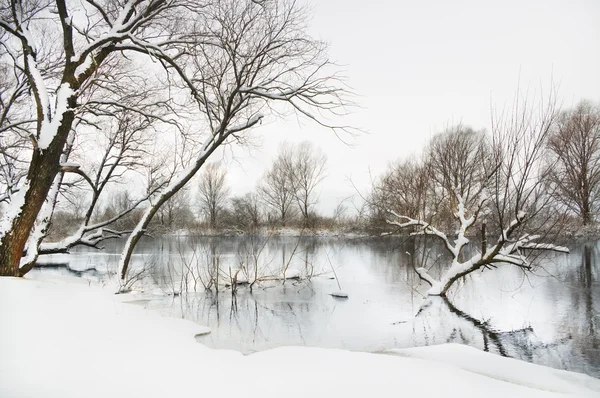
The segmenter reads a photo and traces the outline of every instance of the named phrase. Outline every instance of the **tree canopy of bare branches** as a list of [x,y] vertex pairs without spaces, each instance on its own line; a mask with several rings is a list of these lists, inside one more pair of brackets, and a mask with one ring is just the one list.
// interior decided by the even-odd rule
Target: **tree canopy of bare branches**
[[[191,135],[186,138],[187,148],[193,154],[152,198],[152,202],[129,237],[120,266],[124,279],[134,247],[161,206],[189,181],[219,146],[231,142],[243,142],[245,131],[257,125],[268,115],[278,115],[284,107],[337,132],[350,130],[347,126],[327,122],[326,114],[336,117],[345,112],[348,92],[327,58],[325,45],[306,34],[307,10],[294,1],[276,0],[266,2],[223,0],[215,1],[157,0],[123,1],[81,1],[31,2],[8,0],[0,5],[0,66],[8,70],[6,82],[0,82],[3,106],[0,126],[5,149],[1,156],[19,156],[20,168],[2,171],[5,182],[1,194],[9,206],[0,223],[0,275],[21,275],[27,272],[39,254],[36,245],[45,234],[62,182],[68,157],[82,126],[93,128],[100,118],[124,111],[146,120],[155,119],[166,126]],[[85,173],[80,167],[69,167],[81,175]],[[269,105],[276,102],[282,104],[283,108]]]
[[386,172],[374,182],[371,192],[367,200],[373,221],[377,222],[387,219],[390,210],[418,219],[425,219],[429,217],[428,211],[430,207],[431,187],[431,170],[430,163],[416,158],[411,158],[391,164]]
[[294,198],[297,204],[305,224],[309,221],[312,209],[318,199],[316,189],[325,176],[325,169],[327,158],[323,152],[308,141],[304,141],[299,144],[294,146],[290,149],[292,156],[287,159],[287,167]]
[[268,207],[277,214],[279,221],[283,226],[287,222],[292,210],[292,204],[295,203],[305,226],[309,221],[318,198],[316,190],[325,176],[326,156],[321,150],[308,141],[304,141],[298,144],[291,144],[287,143],[281,146],[278,154],[271,168],[265,175],[258,188],[261,198]]
[[226,182],[226,170],[215,163],[209,163],[204,168],[204,170],[200,176],[200,180],[198,186],[200,209],[208,221],[210,226],[214,228],[217,224],[218,219],[225,207],[229,196],[229,189]]
[[[426,218],[414,217],[391,210],[392,217],[387,222],[400,229],[409,229],[411,235],[423,235],[435,237],[441,242],[452,259],[449,266],[437,279],[424,267],[415,268],[418,276],[432,286],[427,293],[431,295],[445,295],[450,287],[459,279],[481,268],[492,268],[504,263],[517,266],[524,270],[531,270],[532,263],[528,253],[540,250],[569,251],[564,247],[538,242],[552,227],[551,220],[543,210],[549,206],[551,196],[545,189],[546,176],[543,161],[545,144],[549,138],[558,114],[553,96],[547,103],[532,105],[527,103],[515,105],[511,114],[494,116],[489,146],[484,146],[484,137],[478,138],[472,130],[448,131],[448,136],[434,137],[433,148],[441,142],[447,143],[434,153],[433,165],[431,169],[434,189],[442,189],[448,193],[441,196],[441,203],[453,209],[453,224],[449,226],[439,226],[434,222],[438,207],[435,201],[430,204],[429,214]],[[469,237],[477,225],[481,226],[481,247],[472,247]],[[486,231],[486,221],[493,226],[492,232],[496,237],[490,240]]]
[[263,177],[257,188],[258,194],[267,207],[275,214],[277,219],[281,225],[285,225],[289,219],[291,211],[290,209],[294,200],[293,188],[289,176],[289,171],[287,167],[289,163],[289,159],[293,155],[286,148],[282,148],[271,167]]
[[550,169],[550,182],[556,185],[555,198],[580,217],[584,225],[590,224],[594,219],[600,205],[600,108],[588,102],[582,102],[573,109],[560,114],[556,128],[552,133],[548,142],[548,147],[553,157]]

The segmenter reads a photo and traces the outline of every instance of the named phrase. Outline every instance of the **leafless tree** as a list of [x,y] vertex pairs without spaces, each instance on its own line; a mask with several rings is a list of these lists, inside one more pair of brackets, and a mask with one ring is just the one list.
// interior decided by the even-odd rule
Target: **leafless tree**
[[198,185],[199,199],[201,212],[204,213],[212,228],[216,227],[220,216],[226,205],[229,195],[229,189],[226,183],[226,170],[218,165],[218,163],[210,163],[205,166]]
[[248,193],[242,196],[234,197],[231,200],[231,224],[242,230],[251,231],[259,227],[262,220],[262,209],[257,195],[253,193]]
[[290,181],[294,198],[297,204],[305,224],[309,222],[312,210],[318,199],[316,189],[325,176],[325,167],[327,160],[326,155],[318,148],[308,141],[304,141],[297,145],[293,145],[289,151],[292,156],[286,159],[285,164]]
[[[27,251],[33,250],[39,245],[38,254],[66,253],[72,248],[79,245],[98,248],[103,240],[121,237],[132,229],[139,218],[139,206],[146,202],[152,194],[159,186],[147,191],[145,195],[136,198],[124,183],[128,179],[127,174],[137,170],[144,166],[144,159],[148,157],[147,145],[151,136],[147,131],[153,127],[154,118],[144,118],[126,111],[116,111],[105,118],[97,117],[102,108],[95,108],[94,126],[102,131],[101,135],[93,134],[89,143],[72,150],[72,156],[81,161],[83,166],[73,163],[63,163],[60,172],[63,177],[60,181],[60,192],[62,196],[59,200],[67,203],[67,207],[75,208],[83,202],[81,197],[86,191],[89,200],[81,218],[80,226],[68,236],[57,242],[45,242],[45,234],[36,235],[42,242],[29,242]],[[106,198],[104,211],[98,219],[93,218],[98,213],[102,198]],[[79,138],[83,139],[91,134],[82,133]],[[70,179],[64,174],[76,176]],[[27,266],[22,264],[21,270]]]
[[168,201],[164,205],[159,211],[158,216],[159,221],[162,227],[171,230],[175,228],[181,228],[192,225],[190,223],[195,219],[191,209],[192,207],[190,191],[189,187],[185,187],[181,190]]
[[289,170],[287,169],[288,159],[293,155],[286,149],[282,147],[270,170],[264,176],[258,187],[258,194],[267,207],[275,213],[280,224],[284,226],[290,217],[291,209],[294,199],[291,182],[289,176]]
[[[471,180],[471,189],[465,194],[464,187],[456,186],[447,200],[456,204],[454,213],[455,225],[450,230],[438,228],[427,220],[410,217],[393,212],[394,218],[387,222],[401,229],[414,228],[412,235],[429,235],[438,239],[452,258],[450,265],[436,280],[425,267],[416,268],[417,275],[431,286],[429,295],[445,295],[450,287],[459,279],[479,269],[496,267],[502,263],[515,265],[524,270],[532,270],[532,264],[527,253],[540,250],[568,251],[568,249],[548,243],[539,243],[542,224],[548,229],[552,229],[547,219],[539,220],[550,203],[549,195],[545,190],[545,177],[542,165],[544,146],[558,115],[554,96],[548,102],[532,106],[526,102],[522,104],[517,103],[509,115],[494,115],[491,140],[492,144],[491,157],[493,166],[484,178]],[[490,218],[496,226],[498,237],[489,244],[484,223],[481,247],[474,247],[469,251],[464,249],[470,245],[469,232],[483,218]],[[470,204],[462,195],[470,194]]]
[[308,37],[305,32],[306,11],[294,2],[274,1],[259,3],[243,1],[224,0],[207,6],[194,27],[204,39],[191,49],[192,58],[192,71],[184,82],[187,86],[192,85],[193,99],[198,106],[199,120],[203,120],[208,135],[191,164],[166,187],[146,213],[127,241],[119,266],[122,279],[126,279],[128,264],[136,244],[160,206],[189,181],[218,147],[227,142],[243,141],[243,132],[257,125],[265,116],[260,110],[273,110],[268,104],[278,102],[322,125],[337,131],[348,131],[348,127],[332,125],[310,111],[317,109],[319,115],[328,114],[338,117],[348,104],[345,98],[346,90],[339,84],[341,80],[335,75],[325,73],[330,64],[325,57],[325,45]]
[[431,169],[431,163],[424,159],[410,158],[392,164],[384,174],[375,182],[367,199],[372,221],[377,222],[387,219],[390,210],[417,219],[430,219],[429,211],[431,207],[430,194],[432,184]]
[[[35,121],[33,116],[28,112],[27,93],[27,80],[22,70],[11,68],[10,62],[4,62],[8,54],[4,46],[0,46],[0,179],[0,204],[9,203],[13,194],[17,192],[19,183],[26,173],[26,164],[23,160],[28,148],[28,131]],[[0,34],[0,43],[7,39],[8,34]]]
[[584,225],[592,223],[600,205],[600,108],[589,102],[581,102],[577,107],[560,115],[556,128],[551,135],[548,143],[548,147],[554,158],[549,169],[550,173],[550,182],[556,185],[556,199],[580,217]]
[[489,175],[494,173],[494,166],[491,154],[491,146],[488,138],[483,131],[476,131],[460,124],[455,126],[447,128],[444,132],[434,136],[427,148],[427,164],[430,177],[433,183],[429,185],[429,209],[431,221],[448,226],[452,224],[457,205],[455,192],[457,189],[466,206],[470,207],[475,206],[481,193],[480,189],[484,186]]
[[103,74],[104,67],[128,51],[166,59],[165,50],[175,51],[181,40],[176,29],[182,25],[171,23],[197,7],[192,3],[159,0],[131,1],[118,5],[111,2],[69,2],[62,0],[55,2],[28,2],[9,0],[0,5],[0,26],[2,38],[3,60],[16,76],[22,73],[28,105],[34,110],[33,115],[25,114],[21,120],[12,120],[11,125],[25,126],[29,119],[33,119],[33,126],[25,132],[30,142],[28,149],[30,160],[26,161],[26,173],[13,190],[10,205],[11,210],[5,213],[0,224],[0,275],[21,275],[27,272],[37,255],[36,247],[28,247],[27,257],[21,260],[26,245],[34,246],[44,234],[53,209],[62,178],[58,176],[74,131],[77,115],[84,110],[87,102],[93,99],[95,90],[100,82],[105,86],[111,86],[110,77]]
[[[279,102],[312,120],[339,132],[347,127],[329,124],[320,115],[327,113],[336,116],[345,110],[345,91],[337,75],[331,73],[323,44],[306,35],[306,10],[294,2],[285,0],[264,2],[223,0],[214,2],[159,0],[128,1],[117,4],[109,0],[74,2],[59,0],[55,2],[24,2],[8,0],[0,6],[1,58],[15,76],[23,76],[25,100],[33,114],[24,111],[21,118],[10,118],[11,131],[16,133],[21,125],[28,140],[24,175],[10,191],[10,205],[0,222],[0,275],[23,275],[29,267],[22,267],[21,258],[28,241],[34,245],[43,233],[52,212],[62,180],[61,164],[68,155],[69,144],[76,144],[77,126],[86,124],[85,113],[92,107],[104,106],[107,110],[124,109],[111,92],[117,73],[124,77],[142,75],[168,95],[171,102],[175,99],[193,123],[199,145],[189,145],[195,155],[167,187],[154,196],[153,201],[128,239],[119,268],[124,279],[134,247],[161,206],[189,181],[218,147],[227,142],[243,141],[243,132],[258,124],[265,115],[260,111],[274,111],[268,103]],[[141,115],[152,116],[143,100],[126,109]],[[37,250],[32,249],[23,263],[32,265]],[[116,67],[121,63],[136,64],[122,72]]]
[[470,197],[477,193],[477,188],[486,177],[485,169],[490,159],[490,149],[484,133],[459,124],[449,128],[434,137],[428,147],[428,154],[427,158],[431,166],[432,178],[436,181],[436,185],[443,187],[447,192],[451,192],[458,187],[460,195],[468,202]]

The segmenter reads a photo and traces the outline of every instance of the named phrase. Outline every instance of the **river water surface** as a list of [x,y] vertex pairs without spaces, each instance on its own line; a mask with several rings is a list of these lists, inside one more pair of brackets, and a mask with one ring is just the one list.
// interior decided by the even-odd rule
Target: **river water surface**
[[[531,274],[509,265],[474,273],[452,289],[447,299],[425,297],[426,287],[416,276],[412,266],[426,259],[433,270],[448,264],[438,245],[428,242],[414,242],[395,237],[367,239],[267,237],[164,237],[141,241],[134,259],[134,270],[140,271],[140,283],[146,290],[143,305],[171,316],[186,318],[211,327],[212,333],[196,338],[202,343],[215,348],[237,350],[248,353],[284,345],[301,345],[375,352],[391,349],[453,342],[472,346],[491,352],[557,368],[582,372],[600,378],[600,340],[598,333],[600,318],[600,242],[573,243],[570,254],[552,254],[537,260],[538,266]],[[49,256],[41,262],[68,263],[72,270],[83,271],[81,277],[102,278],[115,267],[123,242],[110,242],[102,253],[79,249],[67,256]],[[235,275],[238,282],[258,282],[240,284],[235,293],[228,286]],[[333,298],[332,293],[341,290],[348,294],[348,299]]]

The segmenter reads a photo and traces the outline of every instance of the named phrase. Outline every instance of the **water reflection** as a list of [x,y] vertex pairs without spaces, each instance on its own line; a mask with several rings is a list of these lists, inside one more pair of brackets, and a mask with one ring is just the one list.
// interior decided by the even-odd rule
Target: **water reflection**
[[[424,297],[427,286],[421,284],[412,267],[425,263],[435,272],[447,262],[443,249],[432,240],[406,240],[396,237],[350,240],[326,238],[252,237],[218,238],[181,237],[144,240],[135,259],[137,267],[145,267],[152,271],[145,282],[148,291],[158,286],[160,295],[150,294],[148,306],[174,316],[187,318],[211,327],[212,334],[197,338],[203,343],[216,348],[235,349],[247,353],[283,345],[302,345],[370,351],[453,342],[471,345],[490,352],[551,366],[600,376],[600,354],[597,330],[599,294],[598,242],[573,244],[571,255],[554,254],[542,259],[539,266],[531,276],[512,266],[500,266],[497,270],[474,273],[452,291],[448,300]],[[69,268],[78,272],[91,267],[99,273],[109,272],[116,263],[122,242],[116,242],[104,253],[91,255],[83,249],[66,258],[55,258],[54,262],[69,262]],[[329,294],[339,289],[338,283],[350,296],[348,300],[337,300]]]

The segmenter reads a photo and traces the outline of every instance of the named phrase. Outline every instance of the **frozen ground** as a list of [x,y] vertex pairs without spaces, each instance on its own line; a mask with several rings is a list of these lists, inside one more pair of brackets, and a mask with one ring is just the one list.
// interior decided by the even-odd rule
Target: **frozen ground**
[[454,397],[517,397],[600,396],[600,380],[580,374],[562,371],[487,354],[465,346],[451,345],[391,351],[386,354],[374,354],[314,348],[284,347],[245,356],[233,351],[212,350],[196,342],[193,336],[206,332],[206,328],[181,319],[165,318],[138,306],[122,303],[137,299],[129,295],[113,295],[110,289],[91,287],[81,279],[61,277],[51,280],[0,278],[0,397],[171,397],[183,396],[256,397],[371,397],[412,395]]

